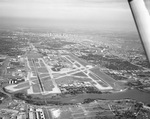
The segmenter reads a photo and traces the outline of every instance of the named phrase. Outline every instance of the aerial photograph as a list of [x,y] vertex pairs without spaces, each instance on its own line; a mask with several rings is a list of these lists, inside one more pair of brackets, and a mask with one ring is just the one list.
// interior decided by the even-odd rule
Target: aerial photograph
[[150,119],[150,33],[150,0],[0,0],[0,119]]

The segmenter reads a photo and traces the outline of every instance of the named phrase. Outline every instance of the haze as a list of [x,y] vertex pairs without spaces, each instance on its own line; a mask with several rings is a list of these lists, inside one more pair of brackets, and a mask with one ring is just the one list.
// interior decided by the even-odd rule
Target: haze
[[29,26],[35,26],[52,27],[50,26],[65,27],[87,28],[98,29],[112,29],[117,30],[115,29],[122,30],[135,30],[135,28],[129,7],[127,2],[126,1],[128,0],[0,0],[0,11],[1,25],[14,25],[22,26],[20,25]]

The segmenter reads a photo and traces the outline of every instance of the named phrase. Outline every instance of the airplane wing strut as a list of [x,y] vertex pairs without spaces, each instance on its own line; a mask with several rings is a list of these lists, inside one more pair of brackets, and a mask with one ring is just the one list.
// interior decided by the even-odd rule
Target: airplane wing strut
[[150,15],[147,8],[146,8],[145,4],[143,0],[128,0],[129,5],[134,19],[139,35],[143,46],[147,57],[149,61],[150,64]]

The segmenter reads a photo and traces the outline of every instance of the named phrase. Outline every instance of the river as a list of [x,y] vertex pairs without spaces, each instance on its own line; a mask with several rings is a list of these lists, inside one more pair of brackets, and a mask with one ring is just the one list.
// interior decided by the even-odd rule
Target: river
[[99,94],[81,94],[76,96],[63,99],[62,102],[69,102],[67,101],[76,103],[79,102],[77,103],[81,102],[79,103],[83,102],[83,100],[88,98],[95,99],[103,99],[114,100],[125,99],[125,98],[137,100],[138,102],[142,102],[146,104],[150,104],[150,93],[143,92],[139,90],[135,89],[130,89],[132,90],[127,90],[123,92],[115,93]]

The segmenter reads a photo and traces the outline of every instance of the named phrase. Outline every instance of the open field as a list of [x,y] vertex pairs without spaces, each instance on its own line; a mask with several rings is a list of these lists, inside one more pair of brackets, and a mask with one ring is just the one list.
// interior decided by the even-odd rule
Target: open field
[[38,72],[41,73],[48,73],[48,69],[47,71],[46,67],[41,67],[43,68],[38,68]]
[[80,71],[81,70],[77,69],[72,71],[67,72],[67,74],[73,74]]
[[33,63],[30,59],[29,61],[29,65],[32,67],[33,67]]
[[65,77],[59,78],[55,80],[57,84],[72,84],[74,80],[73,79],[71,76],[67,76]]
[[35,69],[32,65],[30,68],[32,72],[35,72]]
[[52,73],[54,79],[55,78],[62,76],[65,76],[67,74],[61,73],[63,74],[57,73]]
[[42,83],[44,81],[49,81],[50,80],[51,82],[51,78],[50,77],[46,77],[41,79]]
[[18,88],[29,87],[29,82],[24,82],[26,83],[21,83],[16,86],[15,88]]
[[40,76],[40,78],[48,77],[50,75],[46,73],[38,75]]
[[36,62],[36,64],[35,62],[36,67],[40,67],[40,64]]
[[92,82],[92,80],[91,79],[87,77],[88,78],[83,78],[73,77],[73,79],[81,82]]
[[52,81],[48,80],[50,81],[42,81],[43,86],[45,91],[52,91],[54,87]]
[[37,76],[36,72],[32,72],[32,76]]
[[29,79],[32,81],[33,80],[38,80],[37,77],[33,77]]
[[32,83],[35,84],[39,84],[39,83],[38,79],[31,81],[31,85]]
[[76,61],[68,55],[64,57],[66,57],[66,59],[67,59],[72,63],[74,63]]
[[45,65],[41,59],[40,62],[41,67],[45,67]]
[[31,58],[41,58],[43,56],[41,54],[33,52],[29,52],[25,55],[30,59]]
[[63,61],[64,59],[68,64],[72,64],[71,60],[70,62],[66,57],[63,57]]
[[88,76],[83,73],[83,72],[79,72],[72,75],[77,76],[86,77]]
[[77,63],[74,64],[78,67],[79,67],[81,66]]
[[42,91],[41,90],[39,84],[32,84],[33,91],[34,93],[38,93]]

